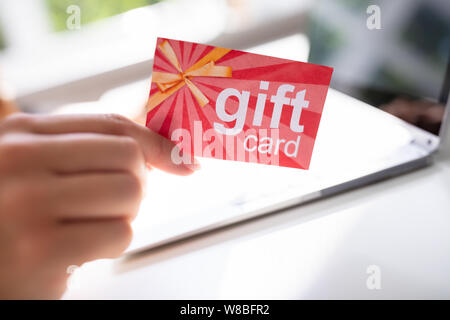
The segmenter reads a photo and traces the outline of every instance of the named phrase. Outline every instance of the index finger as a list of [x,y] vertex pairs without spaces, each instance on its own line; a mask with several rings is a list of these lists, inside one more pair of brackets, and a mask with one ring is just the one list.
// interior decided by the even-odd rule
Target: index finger
[[113,114],[99,114],[97,115],[65,115],[43,116],[32,116],[28,122],[29,129],[35,133],[44,134],[80,133],[87,132],[115,135],[122,135],[129,136],[135,139],[141,147],[146,163],[151,166],[174,174],[183,175],[187,175],[200,168],[197,162],[175,164],[171,156],[173,148],[178,148],[173,142],[163,137],[147,128],[132,121],[122,116]]

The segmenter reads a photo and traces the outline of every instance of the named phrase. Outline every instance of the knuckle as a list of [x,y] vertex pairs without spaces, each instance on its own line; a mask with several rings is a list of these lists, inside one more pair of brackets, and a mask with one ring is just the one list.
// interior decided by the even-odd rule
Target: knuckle
[[115,231],[116,238],[116,242],[112,251],[111,256],[113,258],[118,257],[122,252],[126,250],[130,243],[131,243],[133,235],[133,231],[131,225],[128,221],[123,220],[117,223],[117,227]]
[[124,174],[120,181],[120,185],[122,201],[123,207],[122,208],[124,216],[128,221],[133,221],[135,218],[138,212],[143,195],[143,188],[141,180],[132,174]]
[[128,165],[134,168],[141,164],[142,161],[143,163],[143,155],[140,147],[137,141],[134,139],[130,137],[120,137],[123,149],[123,153],[126,157],[126,161],[128,161]]
[[126,136],[120,138],[123,146],[125,149],[125,153],[130,156],[133,157],[139,157],[139,156],[141,152],[140,147],[137,141],[134,139],[130,137],[126,137]]
[[127,197],[131,197],[133,201],[139,201],[142,195],[142,184],[140,180],[135,175],[131,174],[124,174],[121,181],[122,189],[126,191],[125,193]]

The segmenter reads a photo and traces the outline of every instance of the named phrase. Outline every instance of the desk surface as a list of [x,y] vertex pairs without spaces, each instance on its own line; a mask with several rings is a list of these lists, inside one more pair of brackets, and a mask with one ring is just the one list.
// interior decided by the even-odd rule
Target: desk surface
[[[123,299],[300,299],[357,298],[361,299],[396,298],[450,298],[450,159],[435,162],[432,166],[398,177],[319,201],[291,209],[278,214],[242,224],[207,236],[154,252],[130,262],[103,260],[87,263],[73,274],[65,298]],[[366,283],[368,277],[367,268],[372,265],[379,266],[381,273],[381,290],[368,290]]]

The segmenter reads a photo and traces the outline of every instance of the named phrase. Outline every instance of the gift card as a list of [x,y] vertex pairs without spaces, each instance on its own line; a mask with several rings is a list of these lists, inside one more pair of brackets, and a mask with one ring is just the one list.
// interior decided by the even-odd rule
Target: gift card
[[328,67],[195,43],[159,38],[156,47],[149,100],[147,104],[147,127],[177,144],[172,153],[172,160],[177,163],[192,161],[192,156],[205,157],[227,160],[251,162],[304,169],[308,169],[333,69]]

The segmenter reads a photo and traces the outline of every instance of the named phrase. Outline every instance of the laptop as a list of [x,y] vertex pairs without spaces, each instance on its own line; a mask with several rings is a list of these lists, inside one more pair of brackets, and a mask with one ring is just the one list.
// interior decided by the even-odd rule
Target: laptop
[[124,257],[129,258],[234,224],[271,214],[277,214],[288,208],[326,197],[426,166],[432,163],[433,156],[442,147],[441,138],[450,125],[449,105],[450,81],[450,1],[433,1],[379,1],[382,15],[380,29],[369,29],[366,25],[368,1],[363,5],[347,1],[323,1],[311,9],[305,31],[309,41],[303,41],[302,35],[293,35],[250,51],[281,56],[285,52],[299,52],[309,47],[309,62],[332,66],[335,70],[323,113],[309,170],[304,170],[203,158],[199,159],[203,169],[188,177],[173,176],[156,170],[149,172],[146,194],[137,218],[133,223],[134,237]]

